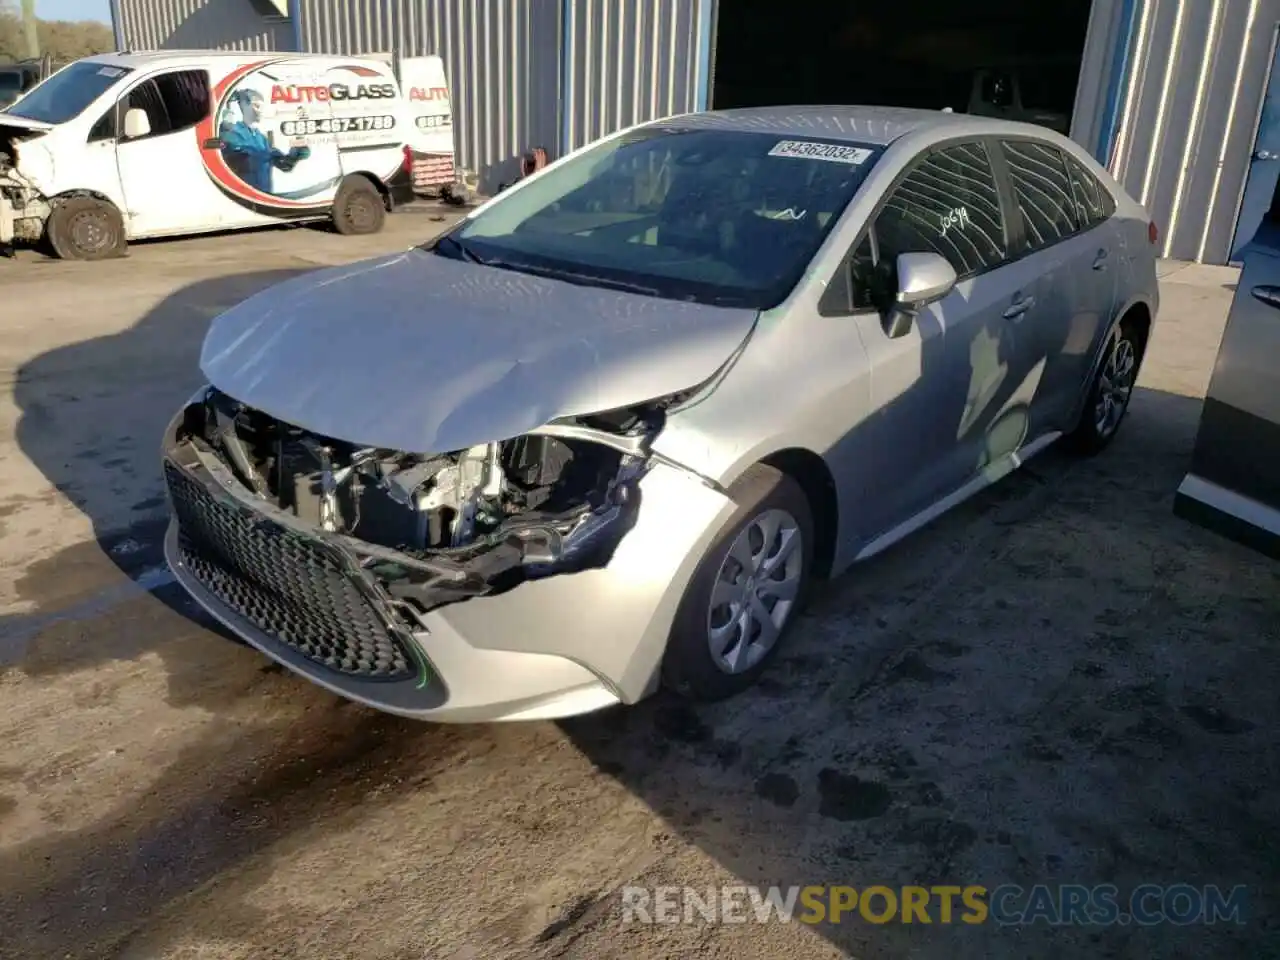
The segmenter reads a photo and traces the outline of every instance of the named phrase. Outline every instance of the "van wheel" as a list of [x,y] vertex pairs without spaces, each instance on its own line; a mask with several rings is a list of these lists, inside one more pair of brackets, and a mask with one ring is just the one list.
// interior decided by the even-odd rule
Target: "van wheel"
[[117,208],[111,203],[91,197],[69,197],[54,200],[46,226],[46,237],[48,245],[59,259],[68,260],[93,261],[124,256],[127,244],[123,220]]
[[364,235],[378,233],[384,226],[386,215],[386,207],[381,194],[369,180],[361,176],[353,176],[345,179],[340,186],[335,197],[332,215],[335,230],[342,235]]

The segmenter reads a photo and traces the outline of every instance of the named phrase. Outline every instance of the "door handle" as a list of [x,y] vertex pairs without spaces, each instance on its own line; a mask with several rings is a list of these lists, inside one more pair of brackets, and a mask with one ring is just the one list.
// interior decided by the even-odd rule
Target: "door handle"
[[1253,297],[1268,306],[1276,309],[1280,309],[1280,286],[1268,285],[1261,285],[1252,287],[1250,292]]
[[1033,296],[1027,296],[1013,302],[1003,313],[1004,319],[1017,319],[1023,315],[1034,305],[1035,299]]
[[1280,154],[1275,153],[1275,152],[1263,149],[1256,152],[1253,158],[1256,160],[1264,161],[1280,159]]
[[1101,270],[1105,269],[1108,256],[1108,251],[1104,249],[1099,250],[1092,264],[1092,269],[1097,270]]
[[203,149],[210,150],[216,150],[221,149],[224,145],[223,141],[218,137],[206,139],[203,143]]

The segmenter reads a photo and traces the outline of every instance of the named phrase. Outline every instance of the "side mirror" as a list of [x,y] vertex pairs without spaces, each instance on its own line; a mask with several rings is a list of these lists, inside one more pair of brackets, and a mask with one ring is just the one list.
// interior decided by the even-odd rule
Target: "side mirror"
[[896,258],[897,290],[894,305],[885,319],[884,327],[886,334],[892,338],[904,336],[909,330],[916,314],[920,309],[945,297],[952,291],[958,279],[955,270],[945,258],[933,252],[915,252],[901,254]]
[[931,252],[900,253],[896,261],[898,288],[896,299],[898,305],[909,310],[917,310],[947,296],[957,283],[957,275],[951,264],[939,254]]
[[124,135],[126,139],[135,139],[147,136],[151,133],[151,127],[147,113],[141,108],[131,108],[126,111],[124,122]]

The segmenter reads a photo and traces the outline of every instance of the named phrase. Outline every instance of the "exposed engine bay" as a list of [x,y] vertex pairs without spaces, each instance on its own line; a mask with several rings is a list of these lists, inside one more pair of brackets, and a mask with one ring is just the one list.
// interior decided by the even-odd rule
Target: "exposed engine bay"
[[421,455],[357,445],[319,436],[282,422],[210,389],[202,402],[188,405],[169,444],[171,460],[185,440],[204,464],[221,469],[269,515],[277,512],[321,536],[343,542],[394,597],[420,613],[446,602],[507,589],[527,579],[603,565],[634,522],[640,496],[636,484],[649,465],[648,443],[662,426],[664,409],[657,404],[555,425],[527,436],[446,453]]
[[25,129],[7,126],[0,122],[0,246],[10,244],[15,240],[34,241],[40,238],[49,207],[45,197],[32,181],[18,170],[18,150],[21,142],[42,135]]

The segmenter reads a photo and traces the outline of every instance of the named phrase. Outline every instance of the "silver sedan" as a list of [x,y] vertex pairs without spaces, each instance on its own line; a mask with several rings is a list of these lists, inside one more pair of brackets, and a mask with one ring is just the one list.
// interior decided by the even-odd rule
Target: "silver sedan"
[[178,580],[214,615],[261,652],[335,693],[389,712],[443,722],[569,716],[643,698],[663,685],[694,699],[719,699],[746,689],[777,655],[814,579],[841,574],[995,481],[1059,438],[1086,454],[1105,448],[1123,419],[1157,311],[1154,224],[1080,146],[1043,128],[939,112],[811,106],[689,114],[631,128],[571,153],[478,208],[437,240],[406,252],[298,277],[244,302],[213,321],[200,358],[208,384],[176,415],[163,441],[172,517],[166,552]]

